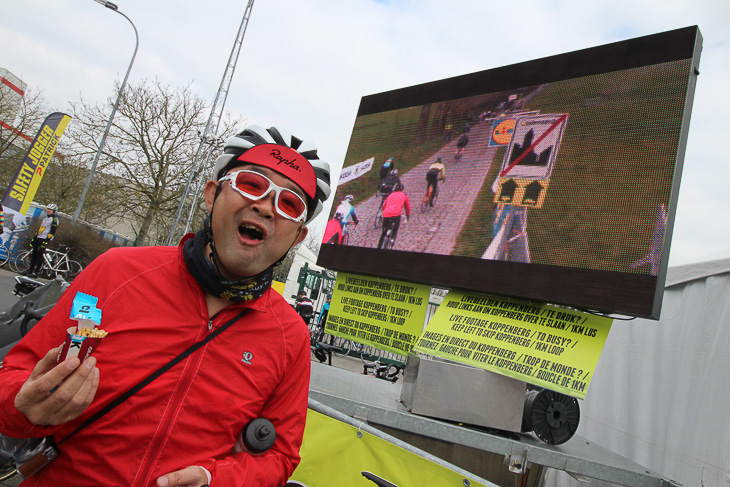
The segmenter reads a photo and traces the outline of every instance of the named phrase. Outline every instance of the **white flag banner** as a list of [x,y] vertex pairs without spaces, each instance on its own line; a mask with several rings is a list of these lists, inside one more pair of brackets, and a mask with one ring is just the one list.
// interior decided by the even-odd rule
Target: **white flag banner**
[[371,156],[371,158],[348,167],[343,169],[340,175],[338,184],[343,184],[355,179],[370,171],[372,168],[375,158]]

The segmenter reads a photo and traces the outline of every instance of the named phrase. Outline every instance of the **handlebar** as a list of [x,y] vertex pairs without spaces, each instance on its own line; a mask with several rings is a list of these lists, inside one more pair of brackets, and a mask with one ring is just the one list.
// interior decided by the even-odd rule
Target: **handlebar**
[[363,374],[368,376],[371,368],[375,374],[375,377],[380,379],[387,380],[391,382],[395,382],[398,380],[400,371],[404,368],[404,365],[390,364],[382,364],[378,361],[370,363],[363,363]]

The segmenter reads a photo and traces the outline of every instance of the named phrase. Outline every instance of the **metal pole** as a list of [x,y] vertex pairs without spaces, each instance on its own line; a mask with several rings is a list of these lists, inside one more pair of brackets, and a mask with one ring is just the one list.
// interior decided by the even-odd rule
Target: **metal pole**
[[[173,245],[175,241],[179,222],[191,191],[196,174],[204,181],[207,174],[212,168],[207,166],[212,149],[211,146],[204,152],[204,146],[210,138],[216,137],[222,112],[226,102],[228,93],[241,47],[253,5],[255,0],[249,0],[232,49],[229,58],[222,80],[212,106],[211,111],[194,160],[193,167],[190,172],[167,238],[167,245]],[[194,214],[197,194],[193,193],[191,208],[185,227],[185,233],[189,228]],[[205,153],[204,159],[200,156]]]
[[128,16],[118,10],[118,6],[113,3],[105,0],[93,0],[121,15],[128,20],[134,29],[136,42],[135,49],[119,91],[118,95],[110,116],[88,175],[72,220],[75,224],[78,220],[92,181],[93,175],[101,155],[117,109],[119,105],[133,64],[137,53],[139,42],[138,32],[135,25]]

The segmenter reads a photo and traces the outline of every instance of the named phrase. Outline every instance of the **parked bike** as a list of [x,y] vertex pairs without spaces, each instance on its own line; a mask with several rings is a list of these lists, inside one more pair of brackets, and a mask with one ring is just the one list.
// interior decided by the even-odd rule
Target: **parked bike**
[[[61,246],[58,251],[47,249],[43,255],[43,261],[39,273],[51,278],[61,277],[67,280],[71,280],[79,274],[83,268],[79,262],[70,259],[68,255],[71,249],[67,246]],[[9,261],[9,265],[12,271],[23,274],[28,272],[30,268],[31,258],[31,250],[20,250],[11,255]]]

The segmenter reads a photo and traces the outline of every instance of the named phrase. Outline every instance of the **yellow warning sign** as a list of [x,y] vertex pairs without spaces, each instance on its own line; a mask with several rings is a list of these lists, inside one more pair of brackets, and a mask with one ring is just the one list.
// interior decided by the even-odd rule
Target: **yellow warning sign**
[[549,184],[550,179],[528,179],[504,177],[500,177],[498,180],[499,189],[495,195],[494,202],[504,204],[533,208],[541,208],[545,198],[545,194]]

